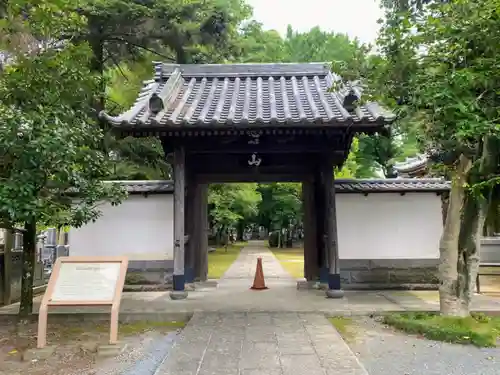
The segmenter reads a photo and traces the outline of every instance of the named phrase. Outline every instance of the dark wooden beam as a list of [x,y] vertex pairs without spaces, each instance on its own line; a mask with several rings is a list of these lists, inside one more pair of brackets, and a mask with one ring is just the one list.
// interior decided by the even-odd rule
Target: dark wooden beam
[[[275,175],[295,175],[299,176],[309,174],[319,160],[324,159],[324,155],[310,154],[253,154],[249,155],[227,154],[189,155],[187,162],[190,170],[197,175],[226,175],[230,174],[235,175],[249,175],[243,180],[253,180],[262,178],[255,176],[264,175],[268,179]],[[300,181],[299,177],[291,179],[294,181]]]
[[305,172],[301,173],[292,173],[284,174],[286,173],[274,174],[262,174],[258,173],[254,174],[244,173],[230,173],[208,174],[207,173],[197,174],[196,178],[198,183],[210,184],[211,183],[227,183],[250,182],[268,183],[277,182],[301,182],[311,178],[309,173]]

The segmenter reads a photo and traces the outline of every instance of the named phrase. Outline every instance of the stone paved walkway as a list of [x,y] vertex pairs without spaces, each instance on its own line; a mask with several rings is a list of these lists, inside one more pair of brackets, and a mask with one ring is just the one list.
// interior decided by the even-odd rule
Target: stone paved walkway
[[367,372],[334,328],[322,315],[316,314],[278,313],[236,313],[230,314],[204,313],[196,313],[183,332],[180,340],[157,371],[156,375],[367,375]]
[[[244,288],[246,291],[251,285],[255,274],[256,266],[256,261],[258,257],[262,258],[264,274],[268,286],[286,287],[287,288],[296,289],[296,279],[292,278],[283,268],[272,252],[268,250],[263,241],[251,241],[241,252],[237,259],[229,268],[219,281],[219,289],[223,289]],[[255,291],[250,292],[255,294]]]
[[[437,292],[397,291],[346,291],[344,299],[327,299],[323,290],[297,290],[295,281],[283,269],[272,253],[260,243],[251,242],[249,247],[243,249],[237,261],[230,267],[217,287],[197,286],[197,291],[191,292],[186,300],[172,301],[168,292],[135,292],[123,293],[120,311],[122,319],[128,316],[146,316],[147,318],[176,319],[186,316],[190,316],[195,312],[301,312],[320,313],[332,316],[337,315],[363,315],[391,311],[437,311],[439,307]],[[484,295],[475,295],[473,299],[472,311],[500,312],[500,299]],[[269,290],[259,292],[250,290],[255,270],[257,256],[263,257],[263,270]],[[106,312],[105,318],[109,320],[109,309],[95,308],[76,308],[53,308],[50,312],[83,313],[97,313]],[[19,307],[18,303],[0,308],[0,314],[17,314]],[[41,299],[39,295],[34,302],[34,312],[38,310]]]
[[[158,375],[332,375],[367,375],[365,370],[337,332],[322,314],[305,314],[280,312],[218,313],[206,313],[196,313],[184,330],[181,339],[157,372]],[[229,268],[220,281],[218,290],[213,295],[233,295],[237,289],[247,297],[251,295],[255,307],[259,307],[259,298],[265,299],[267,294],[274,288],[278,290],[296,290],[296,281],[281,266],[272,253],[257,242],[244,249],[233,265]],[[263,291],[249,291],[255,272],[255,261],[258,256],[262,257],[266,282],[270,289]]]

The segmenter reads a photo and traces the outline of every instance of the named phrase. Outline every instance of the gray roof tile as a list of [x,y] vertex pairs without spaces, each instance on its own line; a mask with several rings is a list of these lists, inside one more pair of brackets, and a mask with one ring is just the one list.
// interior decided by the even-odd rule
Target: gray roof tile
[[[353,96],[359,97],[361,90],[354,88],[341,93],[329,91],[336,77],[331,73],[328,65],[323,63],[277,64],[221,64],[185,65],[156,63],[154,79],[145,83],[133,107],[128,111],[116,117],[101,112],[101,116],[115,126],[139,128],[165,128],[175,126],[205,127],[210,126],[241,126],[282,124],[293,125],[316,124],[340,124],[383,125],[394,120],[395,116],[381,108],[377,103],[368,103],[352,109],[348,105]],[[159,102],[160,108],[156,111],[151,104],[151,100]]]
[[[412,179],[338,179],[335,184],[337,193],[357,193],[400,192],[441,192],[448,191],[450,187],[450,183],[441,179],[423,179],[416,178]],[[147,193],[172,193],[174,189],[173,181],[165,180],[152,180],[148,181],[112,181],[115,183],[119,183],[125,186],[128,192],[132,194]]]
[[450,190],[450,183],[442,179],[432,178],[425,179],[421,178],[409,178],[407,179],[399,178],[393,179],[362,179],[356,180],[352,179],[340,180],[336,180],[336,191],[343,193],[360,192],[358,193],[381,192],[442,192]]
[[414,157],[407,157],[404,161],[395,163],[394,168],[397,172],[402,173],[407,173],[420,170],[426,168],[428,163],[428,159],[427,155],[422,154],[418,154]]
[[138,194],[155,193],[155,194],[162,193],[172,193],[174,190],[174,185],[173,181],[167,180],[139,180],[135,181],[109,181],[114,183],[118,183],[125,187],[128,193],[134,194]]

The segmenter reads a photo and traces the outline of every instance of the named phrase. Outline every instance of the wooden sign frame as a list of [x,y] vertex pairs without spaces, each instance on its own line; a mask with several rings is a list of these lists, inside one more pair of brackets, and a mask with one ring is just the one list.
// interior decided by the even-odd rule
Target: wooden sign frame
[[[37,348],[43,348],[46,344],[48,309],[49,306],[111,306],[110,333],[109,344],[116,344],[118,341],[118,320],[121,298],[128,266],[128,258],[124,256],[105,256],[101,257],[97,256],[69,256],[65,257],[59,257],[53,267],[52,273],[39,309],[38,326]],[[120,263],[119,275],[116,283],[114,296],[112,300],[101,301],[75,300],[65,301],[61,300],[53,301],[52,296],[54,292],[60,272],[63,263]]]

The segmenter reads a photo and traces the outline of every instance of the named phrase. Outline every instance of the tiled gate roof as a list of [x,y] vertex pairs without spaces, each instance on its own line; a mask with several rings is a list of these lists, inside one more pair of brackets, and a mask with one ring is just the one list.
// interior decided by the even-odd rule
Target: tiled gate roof
[[286,125],[296,126],[313,125],[346,125],[381,126],[394,120],[395,116],[383,109],[376,103],[356,104],[361,96],[361,89],[353,87],[343,92],[331,92],[330,87],[337,78],[331,73],[328,65],[323,63],[277,64],[221,64],[185,65],[156,63],[155,68],[156,73],[153,80],[146,82],[132,109],[116,117],[101,112],[101,117],[116,126],[138,129],[143,128],[163,129],[181,126],[195,128],[200,127]]

